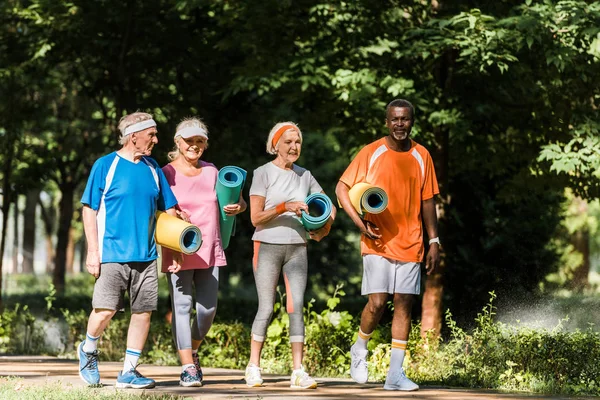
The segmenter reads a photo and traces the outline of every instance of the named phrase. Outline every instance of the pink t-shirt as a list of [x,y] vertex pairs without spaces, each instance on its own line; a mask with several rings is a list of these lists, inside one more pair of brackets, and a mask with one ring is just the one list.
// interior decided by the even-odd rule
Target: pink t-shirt
[[[212,164],[200,160],[202,171],[199,175],[190,177],[178,172],[171,164],[165,165],[162,169],[182,211],[189,215],[191,223],[199,227],[202,234],[202,244],[197,253],[190,255],[184,255],[182,270],[199,269],[205,269],[214,266],[226,266],[226,260],[220,235],[219,212],[215,188],[217,179],[218,169]],[[162,272],[167,272],[167,268],[172,262],[172,250],[162,247]]]

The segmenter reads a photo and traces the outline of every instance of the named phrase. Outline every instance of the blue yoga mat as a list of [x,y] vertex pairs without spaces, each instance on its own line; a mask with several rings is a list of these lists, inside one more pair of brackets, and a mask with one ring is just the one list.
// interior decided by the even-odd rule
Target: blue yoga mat
[[325,225],[331,214],[333,205],[329,197],[321,193],[313,193],[304,200],[308,207],[309,211],[308,213],[302,211],[301,221],[306,230],[310,231],[319,229]]
[[216,191],[220,214],[220,230],[223,248],[227,249],[231,237],[235,230],[235,216],[227,216],[222,208],[226,205],[237,203],[242,189],[246,180],[247,172],[241,168],[234,166],[226,166],[219,170],[216,187]]

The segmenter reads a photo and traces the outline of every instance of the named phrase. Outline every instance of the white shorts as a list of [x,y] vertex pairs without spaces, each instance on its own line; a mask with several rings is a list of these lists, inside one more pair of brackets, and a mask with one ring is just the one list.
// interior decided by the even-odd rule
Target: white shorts
[[421,268],[420,263],[391,260],[379,255],[367,254],[363,256],[363,273],[361,294],[366,295],[376,293],[386,293],[390,294],[399,293],[420,295],[420,289]]

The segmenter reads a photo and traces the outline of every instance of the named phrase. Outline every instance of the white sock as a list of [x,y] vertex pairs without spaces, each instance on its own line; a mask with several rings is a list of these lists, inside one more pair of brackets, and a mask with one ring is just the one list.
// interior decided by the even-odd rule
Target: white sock
[[83,351],[87,353],[91,353],[97,350],[97,346],[100,336],[96,337],[91,336],[89,333],[86,333],[86,338],[83,347]]
[[392,346],[390,362],[390,372],[396,371],[400,371],[402,369],[403,363],[405,357],[406,347],[408,342],[400,340],[392,339]]
[[123,373],[125,373],[136,367],[139,359],[141,355],[141,350],[127,348],[124,363],[123,369]]
[[373,333],[374,332],[372,332],[368,334],[364,333],[359,327],[359,330],[355,344],[359,349],[367,350],[367,346],[370,339]]
[[182,365],[182,372],[186,370],[186,369],[190,367],[194,367],[195,369],[195,365],[192,363],[190,364],[188,364]]

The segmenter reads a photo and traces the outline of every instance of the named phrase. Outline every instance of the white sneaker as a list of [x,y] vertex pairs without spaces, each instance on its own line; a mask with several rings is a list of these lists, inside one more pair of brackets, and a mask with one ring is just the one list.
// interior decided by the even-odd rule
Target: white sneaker
[[350,350],[351,360],[350,373],[353,380],[358,383],[363,384],[368,381],[368,365],[366,359],[369,350],[356,348],[354,344]]
[[263,381],[261,374],[262,369],[255,365],[249,363],[245,371],[245,379],[247,387],[259,387],[262,385]]
[[293,371],[291,376],[290,383],[290,387],[294,389],[317,389],[317,382],[312,378],[305,371],[303,367]]
[[400,370],[392,371],[388,372],[388,373],[384,387],[385,390],[412,391],[419,390],[419,386],[408,378],[405,373],[402,367]]

